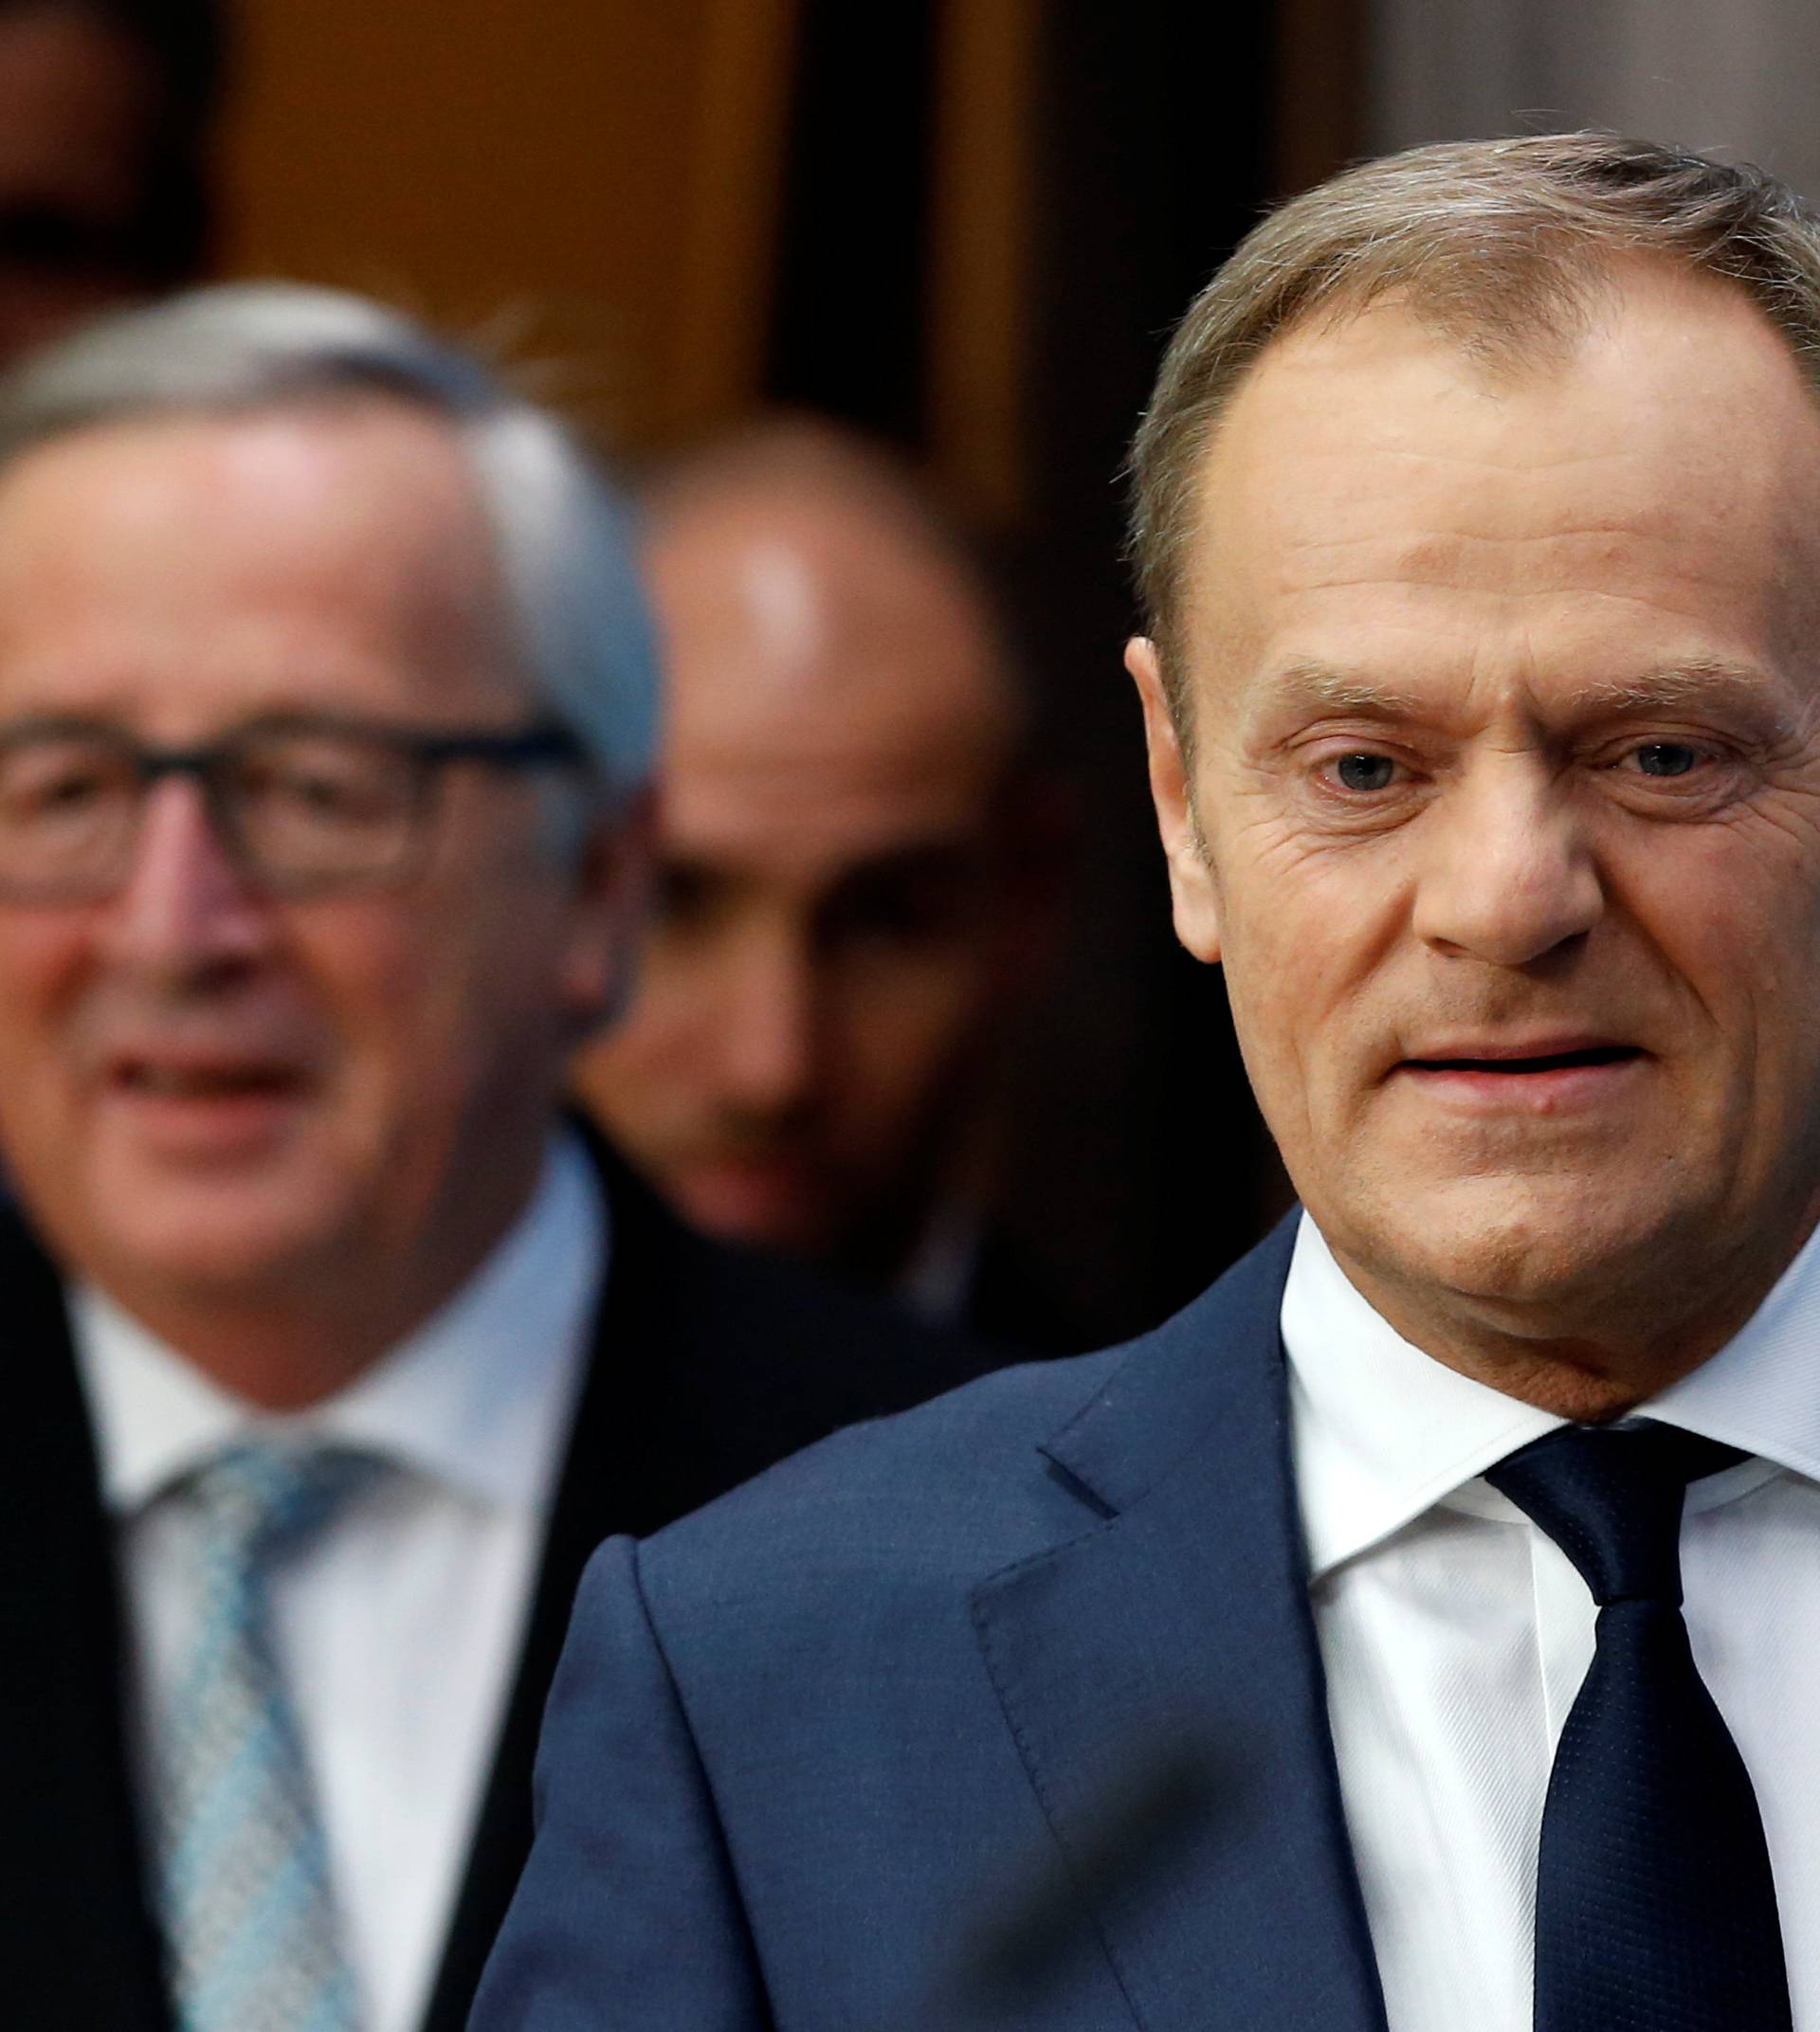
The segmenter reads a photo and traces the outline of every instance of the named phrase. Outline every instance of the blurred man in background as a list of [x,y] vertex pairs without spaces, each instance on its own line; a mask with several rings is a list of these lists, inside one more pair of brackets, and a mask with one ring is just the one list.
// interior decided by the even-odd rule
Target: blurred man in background
[[987,586],[962,545],[886,456],[823,425],[782,421],[701,450],[674,468],[649,497],[646,554],[671,684],[658,828],[655,912],[628,1019],[584,1053],[576,1071],[584,1100],[680,1213],[707,1232],[798,1255],[1010,1344],[1065,1347],[1070,1329],[1029,1258],[991,1217],[993,1124],[989,1102],[1012,1022],[1038,987],[1056,916],[1055,817],[1027,756],[1026,704]]
[[202,271],[213,221],[208,150],[223,69],[225,27],[214,0],[0,0],[0,367],[110,306],[181,286]]
[[557,1107],[564,1064],[626,972],[640,895],[658,672],[619,505],[556,424],[410,323],[356,299],[300,289],[222,289],[100,323],[0,386],[0,1149],[34,1232],[0,1231],[14,1453],[0,1482],[0,1703],[11,1731],[0,1787],[0,1945],[9,2022],[74,2032],[455,2032],[528,1838],[530,1749],[573,1588],[592,1544],[613,1529],[649,1530],[823,1431],[939,1388],[972,1364],[919,1329],[685,1235]]

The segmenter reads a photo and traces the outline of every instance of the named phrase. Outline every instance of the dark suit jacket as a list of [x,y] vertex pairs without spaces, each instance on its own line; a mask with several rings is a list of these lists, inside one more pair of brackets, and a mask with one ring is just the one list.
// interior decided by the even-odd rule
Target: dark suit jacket
[[1057,1279],[1023,1239],[996,1224],[986,1228],[954,1323],[989,1344],[1037,1356],[1073,1354],[1098,1348],[1134,1329],[1128,1314],[1118,1327],[1095,1329],[1095,1320],[1061,1289]]
[[1121,1351],[1007,1370],[903,1417],[843,1435],[642,1545],[615,1539],[592,1563],[553,1694],[538,1767],[538,1836],[475,2010],[474,2032],[1384,2032],[1382,2001],[1344,1828],[1290,1473],[1278,1308],[1290,1248],[1286,1226],[1174,1321]]
[[[648,1533],[846,1422],[908,1405],[981,1370],[988,1357],[769,1264],[704,1243],[678,1227],[618,1164],[595,1146],[611,1210],[611,1253],[592,1362],[559,1486],[519,1669],[426,2032],[457,2032],[530,1842],[530,1770],[537,1725],[576,1585],[590,1551],[612,1531]],[[89,1424],[75,1375],[58,1275],[23,1228],[8,1216],[0,1226],[0,1326],[13,1423],[0,1486],[0,2022],[27,2032],[166,2032],[157,1933],[149,1913],[129,1770],[117,1578]]]

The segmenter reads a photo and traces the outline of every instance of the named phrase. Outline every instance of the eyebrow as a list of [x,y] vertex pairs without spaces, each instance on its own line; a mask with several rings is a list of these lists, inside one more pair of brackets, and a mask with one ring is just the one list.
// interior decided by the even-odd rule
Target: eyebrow
[[1272,706],[1307,704],[1322,706],[1337,712],[1354,712],[1389,718],[1417,717],[1424,708],[1416,696],[1385,684],[1359,672],[1308,659],[1298,659],[1272,671],[1259,689]]
[[[1753,664],[1718,658],[1694,658],[1610,680],[1586,681],[1575,689],[1573,703],[1576,714],[1592,717],[1736,700],[1743,694],[1761,710],[1778,688],[1769,673]],[[1297,659],[1269,673],[1260,690],[1271,707],[1305,705],[1389,720],[1423,717],[1433,710],[1435,702],[1355,670],[1311,659]]]
[[1772,675],[1758,667],[1721,659],[1694,659],[1611,680],[1589,683],[1575,696],[1593,710],[1612,713],[1708,702],[1722,697],[1736,698],[1740,693],[1760,701],[1767,698],[1774,687]]

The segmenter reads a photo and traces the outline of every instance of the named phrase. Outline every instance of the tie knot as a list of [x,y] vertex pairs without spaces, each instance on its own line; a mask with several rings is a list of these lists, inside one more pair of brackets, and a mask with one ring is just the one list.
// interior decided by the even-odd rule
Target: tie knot
[[201,1515],[214,1546],[236,1565],[264,1566],[297,1549],[322,1528],[335,1510],[379,1469],[378,1457],[348,1446],[324,1444],[286,1445],[250,1440],[230,1445],[193,1471],[180,1486],[183,1494]]
[[1566,1427],[1520,1450],[1487,1473],[1485,1479],[1525,1512],[1557,1545],[1578,1570],[1600,1607],[1617,1600],[1652,1599],[1679,1606],[1682,1596],[1679,1539],[1685,1487],[1745,1458],[1737,1450],[1659,1424],[1621,1427]]

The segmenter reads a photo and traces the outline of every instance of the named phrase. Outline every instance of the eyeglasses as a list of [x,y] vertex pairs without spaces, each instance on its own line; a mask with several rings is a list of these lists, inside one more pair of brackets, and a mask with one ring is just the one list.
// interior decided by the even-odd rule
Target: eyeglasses
[[0,898],[26,903],[97,900],[117,891],[130,872],[149,789],[166,776],[187,776],[198,783],[214,829],[242,874],[268,893],[295,897],[403,881],[420,866],[445,770],[467,762],[503,771],[588,767],[576,737],[555,723],[538,722],[510,730],[414,728],[289,715],[250,722],[217,741],[187,749],[146,747],[120,729],[89,721],[37,719],[0,729]]

